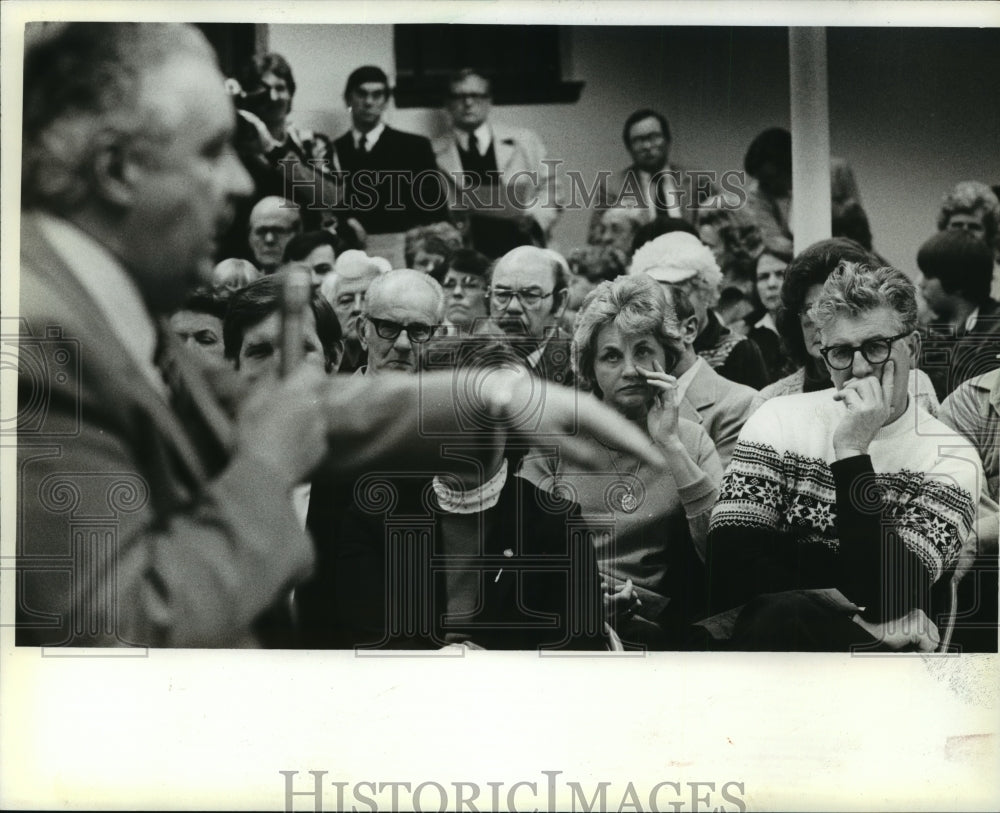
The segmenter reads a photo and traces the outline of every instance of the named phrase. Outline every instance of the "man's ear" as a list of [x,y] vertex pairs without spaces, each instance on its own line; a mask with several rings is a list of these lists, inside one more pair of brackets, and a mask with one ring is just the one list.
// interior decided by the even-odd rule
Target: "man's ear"
[[697,315],[692,315],[681,321],[680,327],[682,338],[685,344],[693,344],[699,332]]
[[553,303],[551,313],[555,318],[560,318],[568,303],[569,291],[567,287],[554,293],[553,298]]
[[329,347],[329,352],[327,356],[326,371],[329,374],[338,372],[343,359],[344,351],[344,344],[342,340],[338,340]]
[[906,338],[906,345],[907,349],[910,353],[911,367],[916,368],[920,355],[920,351],[922,339],[921,334],[915,330]]
[[363,314],[359,314],[356,323],[356,329],[361,347],[366,351],[369,349],[366,337],[367,320]]
[[119,207],[129,206],[135,198],[134,188],[138,169],[135,159],[121,142],[120,136],[110,133],[98,135],[98,143],[94,152],[93,171],[94,188],[97,194],[102,200]]

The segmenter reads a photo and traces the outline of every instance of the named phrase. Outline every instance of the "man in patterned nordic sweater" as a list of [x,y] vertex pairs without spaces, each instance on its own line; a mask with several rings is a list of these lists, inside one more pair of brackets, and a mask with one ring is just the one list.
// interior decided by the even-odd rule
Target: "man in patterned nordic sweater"
[[709,538],[710,599],[713,613],[746,604],[737,617],[731,643],[737,649],[845,651],[853,647],[934,649],[938,641],[929,603],[931,585],[953,566],[971,530],[982,477],[981,465],[970,445],[908,398],[906,382],[920,350],[914,285],[899,270],[844,263],[828,278],[813,315],[821,327],[823,352],[836,388],[768,400],[745,424],[713,513]]

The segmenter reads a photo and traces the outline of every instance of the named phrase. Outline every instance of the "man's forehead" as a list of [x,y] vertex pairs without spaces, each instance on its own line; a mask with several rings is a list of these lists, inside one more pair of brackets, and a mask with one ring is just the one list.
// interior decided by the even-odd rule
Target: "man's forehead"
[[373,272],[347,277],[338,275],[337,281],[335,289],[336,293],[354,293],[367,290],[367,289],[378,275],[378,272]]
[[459,90],[479,92],[486,92],[487,86],[486,80],[476,75],[469,75],[453,83],[451,87],[453,91]]
[[891,308],[881,307],[853,315],[845,313],[838,313],[822,326],[821,330],[825,343],[830,344],[851,343],[856,344],[875,338],[883,338],[901,333],[903,327],[899,314]]
[[640,135],[644,135],[658,132],[662,134],[662,127],[656,118],[651,116],[640,120],[631,125],[629,132],[630,136]]
[[372,94],[380,92],[387,92],[387,85],[381,82],[373,81],[375,82],[364,82],[354,88],[355,92],[359,92],[365,94]]
[[493,286],[522,287],[548,287],[554,283],[554,272],[551,261],[544,257],[527,255],[519,258],[515,261],[501,262],[493,272]]
[[376,292],[374,297],[369,296],[367,303],[368,313],[378,318],[386,318],[403,322],[416,321],[432,324],[437,322],[438,307],[439,303],[435,292],[427,285],[417,280],[396,281],[397,282]]
[[267,206],[253,210],[250,217],[251,225],[274,224],[290,225],[299,220],[299,214],[297,209],[292,207],[283,207],[279,205]]

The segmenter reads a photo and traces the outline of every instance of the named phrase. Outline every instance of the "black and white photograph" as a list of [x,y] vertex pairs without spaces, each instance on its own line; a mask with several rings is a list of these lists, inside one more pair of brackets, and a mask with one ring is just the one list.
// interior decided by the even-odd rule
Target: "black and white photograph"
[[1000,3],[679,2],[71,3],[2,3],[2,311],[0,587],[0,805],[6,809],[543,810],[587,811],[994,810],[1000,803],[1000,674],[998,622],[1000,507]]

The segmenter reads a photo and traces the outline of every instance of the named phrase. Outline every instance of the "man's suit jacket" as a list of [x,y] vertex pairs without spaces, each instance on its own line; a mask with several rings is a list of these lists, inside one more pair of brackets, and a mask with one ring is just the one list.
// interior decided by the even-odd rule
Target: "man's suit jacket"
[[720,375],[707,364],[700,364],[680,404],[680,416],[701,424],[714,443],[724,471],[729,465],[741,428],[763,401],[758,392],[750,387],[729,380]]
[[[557,173],[542,162],[546,155],[545,147],[534,131],[491,123],[494,151],[498,170],[504,185],[510,185],[508,197],[525,204],[523,211],[535,219],[547,240],[564,207],[562,184]],[[454,132],[450,131],[432,141],[437,165],[447,177],[454,207],[456,199],[456,181],[463,169]]]
[[102,311],[42,235],[30,215],[22,216],[18,449],[18,645],[244,646],[257,644],[254,623],[310,571],[314,555],[277,475],[246,454],[228,458],[230,423],[193,361],[178,353],[173,371],[183,386],[175,407],[154,387],[125,350]]
[[[373,234],[400,233],[417,226],[449,220],[447,193],[439,176],[430,143],[426,137],[393,129],[387,125],[373,148],[367,153],[355,147],[352,132],[348,131],[334,142],[339,165],[344,172],[346,215],[356,217],[366,231]],[[405,173],[397,179],[392,174]]]
[[[596,200],[590,222],[588,242],[596,244],[600,242],[602,216],[605,211],[618,205],[648,209],[650,205],[648,190],[643,183],[638,169],[634,165],[621,170],[606,178],[602,177],[597,189]],[[717,187],[704,178],[694,175],[684,168],[669,164],[662,170],[669,174],[682,197],[677,201],[683,219],[694,225],[698,209],[711,197],[718,192]]]

